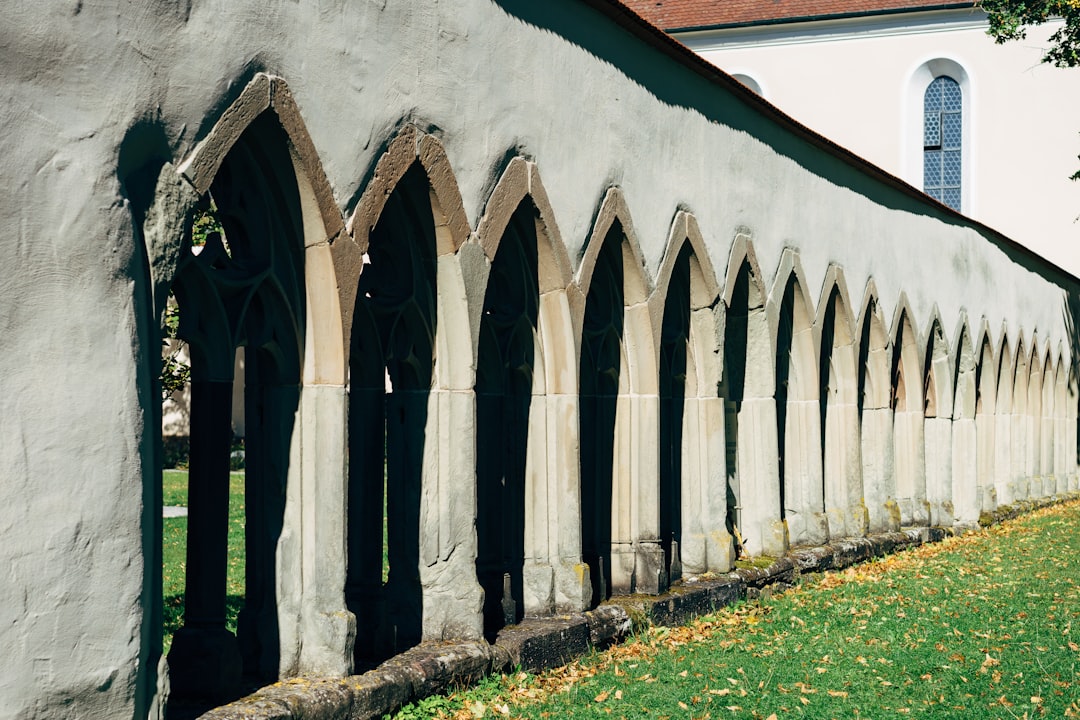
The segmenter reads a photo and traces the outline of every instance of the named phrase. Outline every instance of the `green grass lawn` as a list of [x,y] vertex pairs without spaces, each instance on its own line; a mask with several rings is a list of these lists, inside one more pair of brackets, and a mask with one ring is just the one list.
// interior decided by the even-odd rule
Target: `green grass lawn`
[[[187,518],[165,518],[163,522],[163,605],[164,626],[163,647],[166,654],[170,648],[173,634],[182,625],[184,603],[187,526]],[[245,583],[244,500],[244,472],[230,472],[229,530],[228,534],[227,627],[233,633],[236,629],[236,617],[243,605]],[[188,470],[163,470],[163,504],[167,506],[187,506]],[[383,554],[382,582],[387,580],[388,566],[384,491]]]
[[[184,603],[187,529],[187,518],[165,518],[163,522],[163,581],[164,625],[163,647],[166,654],[170,648],[173,634],[182,625]],[[227,628],[235,633],[237,615],[243,604],[245,581],[245,561],[244,531],[245,523],[244,494],[244,472],[230,472],[227,596]],[[169,506],[187,506],[187,470],[163,470],[163,504]]]
[[649,718],[1038,718],[1080,717],[1080,502],[1071,502],[975,533],[825,576],[762,603],[737,605],[682,628],[650,630],[626,644],[540,676],[514,675],[447,698],[433,698],[405,708],[398,717]]

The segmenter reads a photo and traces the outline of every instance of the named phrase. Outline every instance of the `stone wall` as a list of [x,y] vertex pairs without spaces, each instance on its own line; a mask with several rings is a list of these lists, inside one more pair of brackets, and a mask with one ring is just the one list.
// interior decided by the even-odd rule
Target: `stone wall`
[[[810,132],[609,2],[464,1],[459,3],[155,3],[137,10],[111,2],[13,10],[4,25],[1,212],[10,240],[0,245],[0,433],[1,645],[10,651],[0,685],[0,716],[155,716],[167,695],[229,697],[239,680],[346,673],[426,639],[478,639],[523,616],[588,609],[610,594],[660,591],[681,574],[728,571],[735,553],[779,555],[792,546],[928,523],[969,523],[997,504],[1076,488],[1076,391],[1072,372],[1076,279]],[[187,614],[167,664],[161,656],[160,323],[170,288],[182,306],[181,335],[192,346],[192,441]],[[245,346],[247,597],[237,639],[223,628],[223,488],[238,346]],[[209,196],[217,203],[227,239],[190,253],[190,219]],[[383,492],[388,506],[389,578],[380,578]]]

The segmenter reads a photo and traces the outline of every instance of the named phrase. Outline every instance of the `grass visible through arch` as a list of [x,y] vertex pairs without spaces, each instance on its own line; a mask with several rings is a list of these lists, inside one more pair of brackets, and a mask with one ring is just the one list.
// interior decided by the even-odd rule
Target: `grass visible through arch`
[[[168,653],[174,633],[183,623],[186,561],[187,517],[163,519],[163,652]],[[243,605],[245,589],[245,540],[244,471],[230,473],[227,589],[226,594],[226,626],[232,633],[236,632],[236,617]],[[188,470],[166,469],[163,473],[163,505],[187,507]],[[387,545],[387,527],[384,489],[383,554],[382,581],[386,582],[388,570]]]
[[[187,517],[163,519],[163,652],[168,653],[174,633],[183,623],[186,561]],[[245,589],[245,539],[244,472],[230,472],[227,587],[226,592],[226,626],[232,633],[236,632],[236,617],[243,605]],[[163,470],[163,505],[187,507],[188,470]]]
[[404,707],[398,717],[649,718],[971,718],[1080,717],[1080,502],[1072,501],[978,532],[821,577],[763,603],[738,605],[681,628],[651,630],[625,644],[539,676],[513,675],[442,700]]

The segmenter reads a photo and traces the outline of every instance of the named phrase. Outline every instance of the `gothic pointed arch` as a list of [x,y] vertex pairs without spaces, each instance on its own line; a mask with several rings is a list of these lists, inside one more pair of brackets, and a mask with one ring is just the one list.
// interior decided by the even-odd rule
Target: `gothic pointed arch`
[[1040,419],[1039,469],[1042,480],[1038,496],[1043,497],[1056,493],[1056,483],[1054,458],[1055,438],[1054,418],[1055,410],[1055,394],[1056,382],[1055,367],[1048,340],[1043,349],[1043,370],[1040,409]]
[[916,324],[905,294],[901,292],[896,305],[892,333],[892,357],[891,370],[892,384],[894,461],[898,501],[902,524],[924,526],[930,521],[926,497],[926,479],[925,472],[923,371],[922,354]]
[[975,412],[977,456],[976,472],[977,506],[980,511],[993,511],[997,505],[995,478],[998,445],[996,416],[997,412],[997,359],[988,321],[984,317],[977,328],[976,341],[975,392]]
[[857,334],[854,323],[854,315],[842,267],[830,265],[826,273],[819,301],[815,331],[819,339],[819,404],[825,509],[828,520],[830,537],[861,536],[866,534],[869,522],[864,499],[859,419]]
[[1018,334],[1017,346],[1010,381],[1012,389],[1012,402],[1010,418],[1011,446],[1011,462],[1007,504],[1027,498],[1030,444],[1031,440],[1028,413],[1029,398],[1028,385],[1030,377],[1029,364],[1031,356],[1030,343],[1026,343],[1022,327]]
[[923,349],[924,362],[923,369],[924,438],[926,495],[929,506],[931,525],[949,527],[953,525],[954,520],[952,443],[954,366],[938,309],[935,305],[932,309]]
[[891,341],[875,284],[872,278],[867,281],[859,311],[857,343],[857,392],[864,495],[868,514],[870,532],[885,532],[900,529],[900,519],[893,459],[893,411],[891,381]]
[[679,210],[673,220],[651,303],[656,307],[652,316],[662,318],[659,347],[660,447],[660,538],[670,579],[675,580],[683,573],[721,572],[731,567],[733,556],[732,542],[724,524],[726,508],[723,435],[715,431],[723,416],[723,401],[717,392],[722,375],[721,355],[723,314],[715,275],[694,215]]
[[[340,507],[344,486],[344,437],[325,432],[325,453],[303,452],[318,426],[314,406],[344,408],[344,353],[331,243],[342,242],[344,225],[294,99],[283,79],[258,73],[175,170],[205,212],[213,213],[223,230],[209,233],[205,246],[191,247],[189,220],[173,266],[151,267],[157,297],[174,286],[181,306],[181,334],[193,342],[192,456],[189,477],[189,533],[185,627],[176,634],[169,658],[174,694],[226,694],[242,672],[265,681],[305,672],[343,674],[352,668],[349,651],[353,622],[331,580],[315,588],[312,579],[338,577],[345,550],[332,531],[344,521],[330,513],[322,528],[300,526],[295,509],[302,506]],[[232,431],[229,424],[233,396],[242,397],[247,417],[243,435],[249,459],[245,482],[246,588],[235,641],[224,628],[225,520],[228,458]],[[244,347],[244,377],[234,376],[235,356]],[[315,633],[341,641],[304,644],[303,637]],[[317,557],[304,549],[317,543],[329,551]]]
[[580,329],[580,403],[582,551],[592,579],[592,603],[600,603],[612,593],[657,592],[667,585],[659,541],[657,387],[655,337],[648,301],[650,286],[625,199],[617,187],[605,192],[578,271],[577,285],[586,300],[578,319]]
[[[1012,418],[1014,399],[1014,384],[1016,361],[1016,342],[1011,340],[1008,328],[1003,324],[999,348],[996,355],[995,454],[994,475],[996,502],[1001,505],[1012,503],[1012,493],[1011,489],[1014,439]],[[1017,333],[1015,337],[1022,338],[1022,333]]]
[[978,482],[978,472],[979,437],[976,416],[978,405],[978,358],[966,312],[961,311],[953,353],[955,360],[953,367],[952,435],[951,440],[952,449],[951,476],[952,487],[951,500],[954,507],[954,518],[956,523],[967,526],[977,525],[980,509]]
[[1043,362],[1041,352],[1041,339],[1037,330],[1033,332],[1028,362],[1028,379],[1026,387],[1027,399],[1027,415],[1025,419],[1027,446],[1023,484],[1024,482],[1024,497],[1037,497],[1041,494],[1042,472],[1041,464],[1042,426]]
[[[439,140],[408,125],[390,141],[347,224],[363,262],[340,280],[342,296],[352,298],[348,319],[350,392],[349,552],[347,591],[349,607],[367,620],[356,640],[357,661],[370,664],[429,638],[477,638],[482,632],[481,589],[475,578],[475,441],[457,437],[456,428],[475,426],[473,335],[459,250],[470,235],[454,176]],[[431,596],[440,574],[460,574],[461,591],[452,599]]]
[[813,329],[814,309],[797,252],[789,248],[783,251],[767,306],[767,313],[775,342],[775,391],[781,488],[781,518],[787,521],[792,545],[816,546],[828,541],[828,527],[825,512],[822,470],[818,356]]
[[786,527],[781,518],[780,481],[776,433],[775,364],[754,359],[774,357],[773,342],[766,313],[767,294],[749,231],[741,228],[736,234],[729,255],[723,294],[726,311],[723,378],[721,393],[725,400],[725,432],[728,439],[726,460],[728,509],[727,527],[736,540],[740,555],[783,554],[789,544]]
[[567,290],[571,282],[570,267],[536,164],[519,157],[510,161],[492,192],[478,226],[477,238],[491,267],[479,319],[473,323],[480,329],[477,356],[477,435],[491,452],[477,454],[478,540],[477,573],[485,592],[484,629],[489,639],[504,624],[517,622],[523,616],[584,609],[588,602],[588,570],[581,563],[576,421],[554,433],[568,419],[577,421],[576,376],[567,372],[576,360]]

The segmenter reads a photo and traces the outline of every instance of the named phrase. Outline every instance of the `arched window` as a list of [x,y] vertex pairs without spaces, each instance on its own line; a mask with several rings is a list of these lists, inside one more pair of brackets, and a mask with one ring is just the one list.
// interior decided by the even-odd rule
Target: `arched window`
[[962,93],[959,83],[951,77],[943,75],[934,79],[925,90],[924,101],[924,192],[959,212],[961,208],[962,152]]

